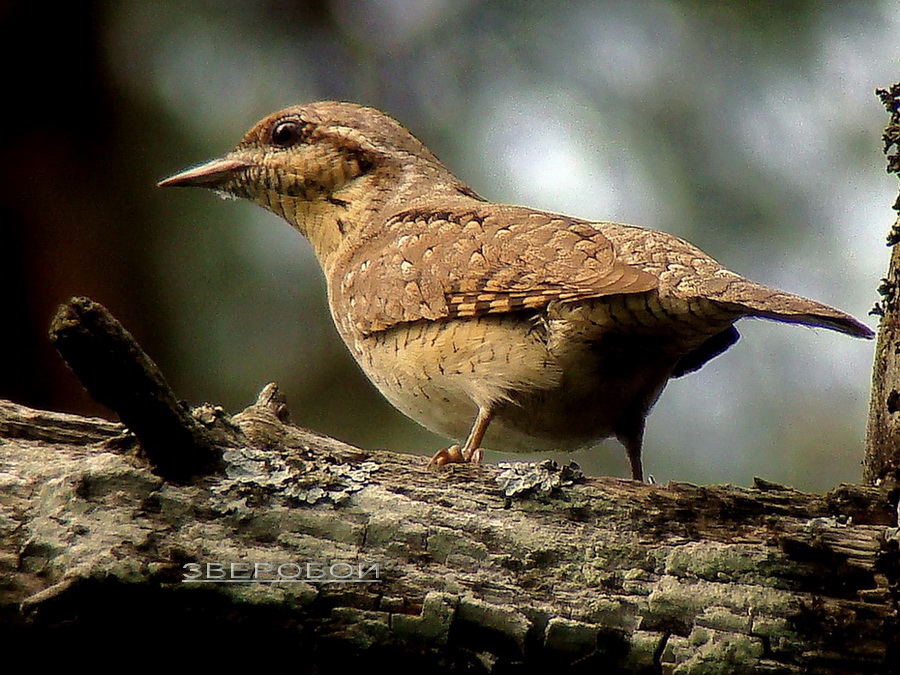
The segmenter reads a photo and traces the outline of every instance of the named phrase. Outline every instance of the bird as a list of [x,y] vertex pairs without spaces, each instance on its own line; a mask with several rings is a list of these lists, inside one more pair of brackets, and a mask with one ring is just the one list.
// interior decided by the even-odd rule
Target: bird
[[430,466],[483,462],[483,448],[510,452],[573,451],[615,436],[625,448],[633,480],[643,481],[642,447],[646,418],[669,380],[695,371],[733,345],[740,338],[734,322],[747,316],[823,328],[870,339],[874,332],[848,314],[824,304],[753,282],[731,271],[688,242],[671,234],[632,225],[590,220],[486,200],[456,176],[415,136],[390,116],[374,108],[348,102],[325,101],[285,108],[258,121],[230,153],[160,181],[159,186],[203,186],[229,198],[245,198],[280,216],[310,241],[325,278],[330,312],[339,335],[367,377],[397,409],[430,430],[457,442],[433,455]]

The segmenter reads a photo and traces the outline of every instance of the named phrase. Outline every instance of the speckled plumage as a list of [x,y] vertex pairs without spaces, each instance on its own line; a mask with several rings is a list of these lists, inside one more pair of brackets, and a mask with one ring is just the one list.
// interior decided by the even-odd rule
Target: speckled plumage
[[433,462],[480,461],[482,445],[500,450],[572,450],[614,434],[626,445],[634,478],[642,479],[640,452],[645,419],[669,378],[695,370],[738,340],[733,322],[747,315],[828,328],[866,338],[872,331],[848,315],[826,305],[754,283],[727,270],[696,247],[672,235],[628,225],[587,221],[523,207],[488,203],[448,171],[430,151],[397,122],[379,111],[349,103],[323,102],[281,110],[256,124],[236,149],[222,158],[163,181],[161,185],[199,185],[252,200],[285,218],[310,240],[326,276],[331,313],[340,335],[368,377],[397,408],[430,429],[466,443],[437,453]]

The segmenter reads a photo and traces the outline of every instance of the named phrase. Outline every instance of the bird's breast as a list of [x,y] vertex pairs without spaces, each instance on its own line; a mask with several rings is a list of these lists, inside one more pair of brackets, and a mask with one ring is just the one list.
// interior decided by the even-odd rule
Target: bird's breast
[[[484,444],[485,448],[510,451],[571,450],[595,443],[614,432],[620,420],[630,415],[647,413],[661,391],[681,353],[702,339],[703,331],[684,329],[691,337],[683,339],[652,328],[653,311],[645,304],[629,309],[625,295],[555,308],[538,315],[510,314],[402,324],[366,336],[344,315],[333,313],[340,334],[366,375],[395,407],[430,430],[457,440],[467,436],[479,406],[488,406],[496,412]],[[640,321],[629,317],[631,313],[641,314]]]

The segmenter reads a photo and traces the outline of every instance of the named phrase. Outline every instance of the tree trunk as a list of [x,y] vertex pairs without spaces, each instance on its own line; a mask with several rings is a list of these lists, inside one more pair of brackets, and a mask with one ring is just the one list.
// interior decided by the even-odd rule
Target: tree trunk
[[[900,246],[900,216],[886,239],[892,249],[889,269],[879,290],[883,299],[872,312],[881,315],[874,363],[872,391],[867,432],[865,470],[865,479],[871,483],[900,484]],[[878,94],[892,116],[884,134],[884,150],[888,157],[888,173],[900,174],[900,82],[887,90],[878,90]],[[900,213],[900,196],[893,207]]]
[[[226,473],[180,484],[164,481],[135,455],[135,440],[119,423],[0,405],[1,608],[9,635],[84,650],[94,641],[127,640],[139,648],[187,641],[197,665],[234,667],[245,662],[280,671],[342,672],[351,667],[381,665],[402,672],[529,672],[542,668],[599,672],[694,673],[890,673],[900,664],[897,606],[900,559],[891,495],[875,487],[843,486],[821,497],[761,481],[753,488],[646,485],[612,478],[583,479],[551,465],[460,466],[429,472],[422,457],[360,450],[282,423],[285,408],[271,385],[257,404],[231,419],[209,406],[194,415],[208,427],[230,428],[240,442],[221,446]],[[44,659],[70,652],[44,649]]]

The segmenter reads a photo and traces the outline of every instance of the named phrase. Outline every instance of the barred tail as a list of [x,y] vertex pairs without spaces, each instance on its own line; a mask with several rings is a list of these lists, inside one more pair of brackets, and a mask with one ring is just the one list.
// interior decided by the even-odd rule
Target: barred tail
[[869,339],[874,336],[874,331],[851,316],[832,307],[806,298],[760,285],[726,271],[723,271],[709,279],[704,290],[709,298],[743,312],[748,316],[762,317],[778,321],[831,329],[854,336]]

